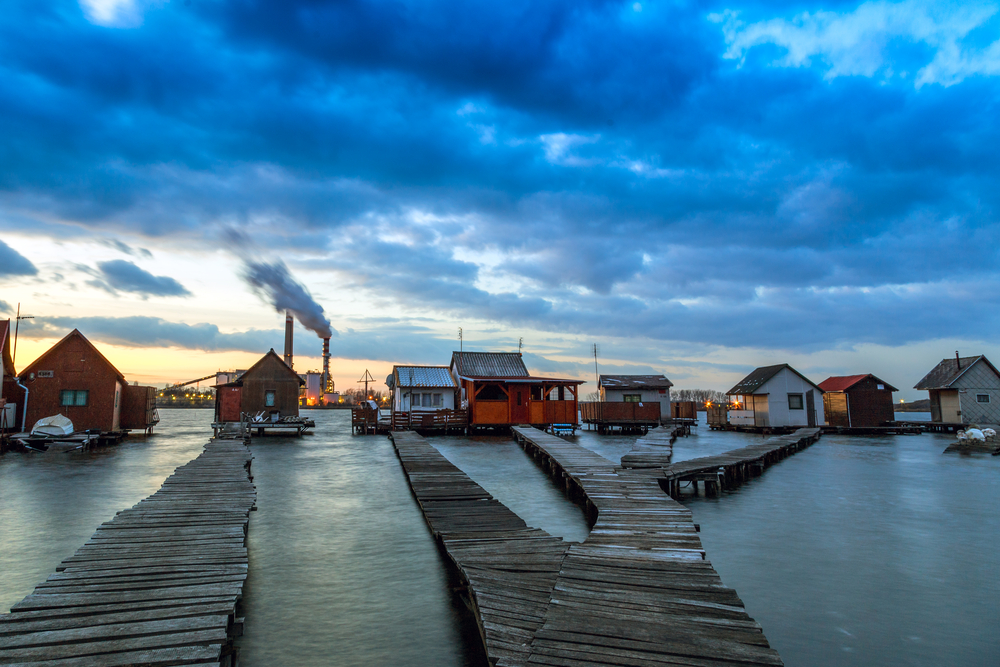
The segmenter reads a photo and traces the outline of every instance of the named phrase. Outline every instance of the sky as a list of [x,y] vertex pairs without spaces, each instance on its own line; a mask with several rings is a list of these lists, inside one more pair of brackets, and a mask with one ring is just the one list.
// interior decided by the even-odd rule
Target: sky
[[872,372],[901,389],[896,400],[927,397],[910,388],[939,360],[960,353],[998,356],[998,262],[1000,2],[543,2],[156,0],[7,1],[0,31],[0,318],[12,317],[20,302],[19,369],[70,330],[80,328],[130,380],[161,385],[249,365],[270,348],[282,351],[284,318],[275,292],[253,281],[270,270],[313,303],[296,330],[296,370],[320,369],[321,342],[313,331],[329,323],[336,388],[354,387],[366,368],[381,381],[395,363],[447,365],[462,327],[464,350],[522,351],[533,372],[594,381],[593,343],[601,373],[665,373],[678,388],[728,389],[755,366],[788,362],[817,383],[830,376]]

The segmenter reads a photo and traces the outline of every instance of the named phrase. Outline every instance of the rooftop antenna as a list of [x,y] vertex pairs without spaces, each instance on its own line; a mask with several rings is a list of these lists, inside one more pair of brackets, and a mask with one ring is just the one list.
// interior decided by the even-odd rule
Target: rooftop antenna
[[369,382],[374,383],[374,379],[371,375],[367,368],[363,377],[357,381],[360,383],[364,381],[365,387],[365,394],[367,400],[371,398],[368,394],[368,386]]
[[462,327],[458,327],[458,337],[460,344],[460,356],[462,355],[463,351],[463,331]]
[[598,364],[598,358],[599,346],[596,342],[593,345],[593,352],[595,363],[595,377],[597,385],[597,391],[600,391],[599,377]]
[[518,348],[518,353],[521,354],[523,345],[523,337],[519,337]]
[[16,361],[16,354],[19,325],[20,320],[25,319],[34,319],[34,316],[20,316],[20,304],[18,302],[15,320],[15,333],[12,357],[12,365],[15,365]]

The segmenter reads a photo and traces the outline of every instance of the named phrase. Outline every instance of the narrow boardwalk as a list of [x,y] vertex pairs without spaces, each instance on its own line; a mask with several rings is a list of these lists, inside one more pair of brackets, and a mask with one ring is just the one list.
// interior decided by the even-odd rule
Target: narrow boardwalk
[[571,545],[562,563],[544,621],[531,643],[527,664],[559,666],[630,665],[782,665],[778,652],[771,649],[760,627],[746,612],[736,592],[726,587],[705,556],[689,510],[664,494],[657,480],[658,470],[633,470],[617,467],[587,449],[529,427],[515,427],[515,438],[585,505],[594,527],[585,543]]
[[690,425],[682,425],[671,428],[662,426],[637,439],[629,453],[622,457],[621,462],[623,467],[636,469],[643,468],[663,468],[670,464],[672,456],[673,444],[679,436],[690,434]]
[[499,502],[450,462],[420,436],[411,432],[392,432],[391,437],[414,494],[432,531],[454,564],[468,591],[491,665],[506,666],[523,665],[527,659],[531,640],[544,621],[551,594],[567,545],[560,539],[540,530],[529,528],[523,520]]
[[234,616],[249,566],[245,541],[249,514],[257,496],[249,474],[252,457],[243,439],[210,441],[200,456],[175,470],[157,492],[103,524],[84,546],[64,561],[50,577],[0,619],[0,664],[35,664],[63,667],[161,666],[198,664],[227,666],[235,663],[232,639],[242,633],[242,620]]
[[[753,476],[759,475],[767,467],[811,445],[820,438],[821,428],[802,428],[791,434],[772,437],[758,444],[730,451],[723,454],[689,460],[663,467],[663,483],[670,497],[679,498],[681,484],[686,481],[693,485],[696,493],[698,481],[704,482],[707,493],[737,486]],[[626,464],[626,456],[621,463]]]

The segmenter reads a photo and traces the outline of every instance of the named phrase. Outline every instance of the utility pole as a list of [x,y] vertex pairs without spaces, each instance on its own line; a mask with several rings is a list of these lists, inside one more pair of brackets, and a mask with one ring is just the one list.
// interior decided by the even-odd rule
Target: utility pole
[[368,386],[369,382],[374,383],[375,379],[371,376],[369,371],[366,368],[364,375],[358,382],[364,382],[365,386],[365,396],[369,401],[372,397],[368,395]]
[[18,303],[17,308],[15,322],[15,334],[12,355],[12,364],[15,364],[16,369],[16,358],[17,342],[20,320],[25,319],[34,319],[34,316],[20,316],[20,303]]
[[599,396],[600,396],[599,392],[600,388],[599,382],[598,359],[598,355],[599,347],[597,343],[593,343],[593,352],[595,363],[595,374],[596,390]]

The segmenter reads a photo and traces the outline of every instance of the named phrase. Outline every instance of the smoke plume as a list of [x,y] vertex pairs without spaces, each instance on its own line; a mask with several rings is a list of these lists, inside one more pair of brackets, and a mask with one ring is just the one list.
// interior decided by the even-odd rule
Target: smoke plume
[[302,325],[316,333],[319,337],[324,338],[332,336],[331,324],[325,315],[324,310],[312,297],[306,288],[294,279],[283,262],[279,261],[270,263],[245,259],[243,277],[259,296],[270,303],[280,313],[290,311]]

